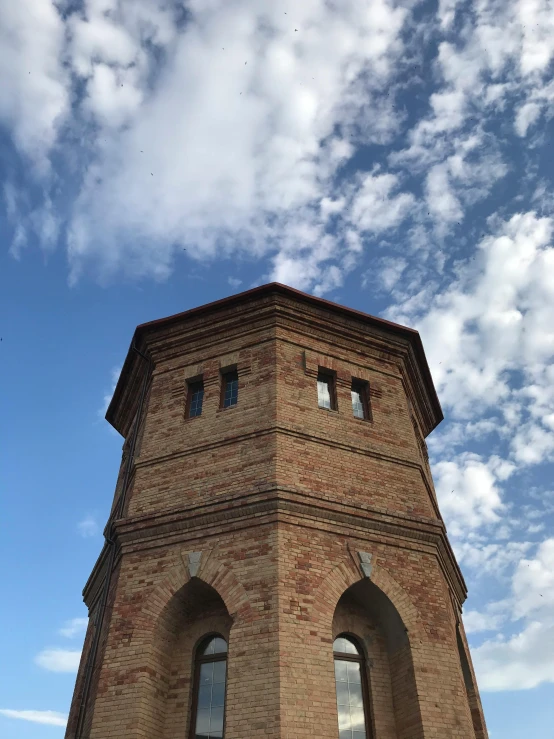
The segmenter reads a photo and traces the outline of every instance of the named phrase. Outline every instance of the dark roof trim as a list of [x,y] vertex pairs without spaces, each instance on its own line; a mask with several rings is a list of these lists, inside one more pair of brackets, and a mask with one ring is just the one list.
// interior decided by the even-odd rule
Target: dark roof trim
[[248,300],[253,297],[274,293],[281,293],[290,297],[301,299],[316,306],[324,307],[349,316],[355,316],[363,320],[368,321],[375,325],[379,325],[386,330],[392,330],[405,335],[420,336],[416,330],[371,315],[309,294],[277,282],[273,282],[202,305],[174,315],[144,323],[137,326],[136,333],[142,333],[145,329],[163,324],[168,325],[187,317],[195,317],[234,303],[239,304]]

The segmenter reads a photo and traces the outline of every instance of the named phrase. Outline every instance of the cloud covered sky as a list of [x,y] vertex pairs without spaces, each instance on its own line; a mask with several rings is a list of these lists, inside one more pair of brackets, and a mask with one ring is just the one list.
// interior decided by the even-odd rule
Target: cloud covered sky
[[[42,597],[48,600],[47,614],[22,617],[31,594],[15,577],[9,580],[17,616],[3,624],[18,677],[0,685],[0,731],[7,736],[62,737],[85,616],[78,596],[98,549],[116,474],[119,440],[100,421],[135,325],[272,279],[419,329],[446,418],[428,440],[441,509],[471,592],[464,615],[492,736],[520,739],[530,726],[517,723],[517,715],[533,715],[533,738],[549,739],[551,720],[541,708],[554,697],[554,474],[554,197],[553,193],[554,7],[551,0],[351,0],[266,3],[261,0],[82,0],[0,0],[0,232],[4,246],[0,278],[6,317],[0,347],[13,394],[3,402],[12,424],[6,478],[14,529],[21,516],[43,513],[23,565],[30,578],[46,561]],[[20,467],[30,449],[36,462]],[[16,545],[14,532],[2,546]]]

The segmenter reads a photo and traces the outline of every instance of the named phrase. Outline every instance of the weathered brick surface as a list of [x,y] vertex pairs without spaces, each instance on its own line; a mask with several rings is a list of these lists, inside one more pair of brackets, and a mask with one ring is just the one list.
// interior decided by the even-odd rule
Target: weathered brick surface
[[[140,360],[130,352],[108,417],[128,435],[114,499],[124,494],[123,517],[113,523],[112,538],[84,590],[89,607],[99,607],[110,546],[117,546],[116,564],[81,739],[172,739],[189,736],[195,647],[206,633],[219,632],[229,643],[225,739],[257,739],[261,736],[289,739],[338,738],[332,642],[340,632],[353,633],[364,647],[374,739],[484,739],[487,735],[463,626],[457,622],[466,590],[448,543],[438,509],[423,438],[441,418],[411,336],[287,290],[267,287],[239,301],[232,299],[209,310],[140,329],[135,338],[154,361],[127,490],[123,490],[130,439],[138,408]],[[349,387],[352,376],[370,382],[372,421],[353,418]],[[337,410],[327,411],[317,408],[316,377],[319,366],[336,374]],[[220,371],[231,366],[239,371],[239,403],[231,409],[220,410]],[[203,375],[205,394],[202,416],[185,420],[186,380]],[[88,649],[94,635],[90,627],[65,737],[74,739]],[[360,570],[358,551],[371,553],[373,570],[367,579]],[[190,577],[188,554],[202,552],[198,576]]]

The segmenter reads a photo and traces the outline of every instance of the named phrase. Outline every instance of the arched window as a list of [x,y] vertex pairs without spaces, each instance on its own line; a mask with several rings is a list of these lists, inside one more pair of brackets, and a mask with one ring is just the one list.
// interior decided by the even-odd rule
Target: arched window
[[333,644],[336,686],[337,703],[339,730],[339,739],[371,739],[371,726],[369,718],[368,692],[363,654],[353,638],[342,633],[335,640]]
[[227,654],[227,643],[220,635],[212,635],[203,639],[198,648],[196,654],[193,694],[191,731],[190,735],[191,739],[222,739],[224,735],[224,718]]

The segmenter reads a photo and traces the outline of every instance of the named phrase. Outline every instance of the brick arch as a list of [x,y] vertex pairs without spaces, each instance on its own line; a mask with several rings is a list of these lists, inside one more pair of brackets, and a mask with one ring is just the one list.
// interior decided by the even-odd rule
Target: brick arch
[[250,603],[248,595],[245,589],[231,569],[227,566],[219,561],[211,550],[204,559],[202,557],[200,568],[197,576],[206,583],[215,589],[224,602],[230,615],[234,619],[239,613],[241,615],[250,610]]
[[[232,571],[217,559],[211,549],[202,553],[200,567],[196,577],[214,589],[223,601],[232,618],[250,608],[248,596],[244,588]],[[149,596],[135,622],[136,626],[140,629],[140,625],[152,625],[161,618],[164,610],[181,589],[192,580],[185,562],[189,552],[183,551],[177,562],[166,574],[162,581],[157,585]]]
[[[377,656],[378,662],[372,666],[372,675],[380,675],[381,685],[378,694],[380,700],[372,705],[372,717],[380,736],[394,736],[398,739],[422,739],[425,735],[419,696],[423,693],[420,676],[426,668],[421,659],[419,644],[426,639],[424,622],[418,610],[405,590],[381,564],[373,564],[369,580],[389,601],[399,618],[395,631],[386,636],[386,628],[384,634],[388,647]],[[332,635],[333,621],[340,598],[353,586],[366,580],[361,574],[354,557],[351,551],[331,572],[318,588],[316,601]]]
[[[188,676],[193,668],[190,662],[192,651],[187,641],[200,638],[204,629],[218,631],[228,638],[237,614],[247,614],[251,606],[245,589],[230,569],[218,559],[213,550],[204,550],[196,577],[189,576],[188,555],[193,549],[182,549],[175,558],[173,563],[146,597],[141,609],[134,619],[134,627],[129,647],[139,656],[141,680],[135,696],[137,710],[149,726],[145,739],[161,738],[175,735],[171,722],[178,720],[177,702],[181,701],[188,706],[190,685],[183,687],[175,677],[175,660],[184,655],[183,668]],[[200,587],[189,598],[186,590],[195,583]],[[203,612],[203,595],[207,595],[208,612]],[[209,597],[206,586],[217,595],[217,599]],[[189,719],[183,714],[182,718],[185,722]]]
[[[402,586],[392,577],[388,571],[378,564],[374,564],[372,570],[370,579],[389,599],[398,612],[409,634],[414,635],[425,631],[424,622],[419,612]],[[324,609],[331,624],[339,599],[348,588],[357,582],[364,579],[351,557],[340,562],[323,581],[314,594],[316,603],[326,603],[329,607]]]

